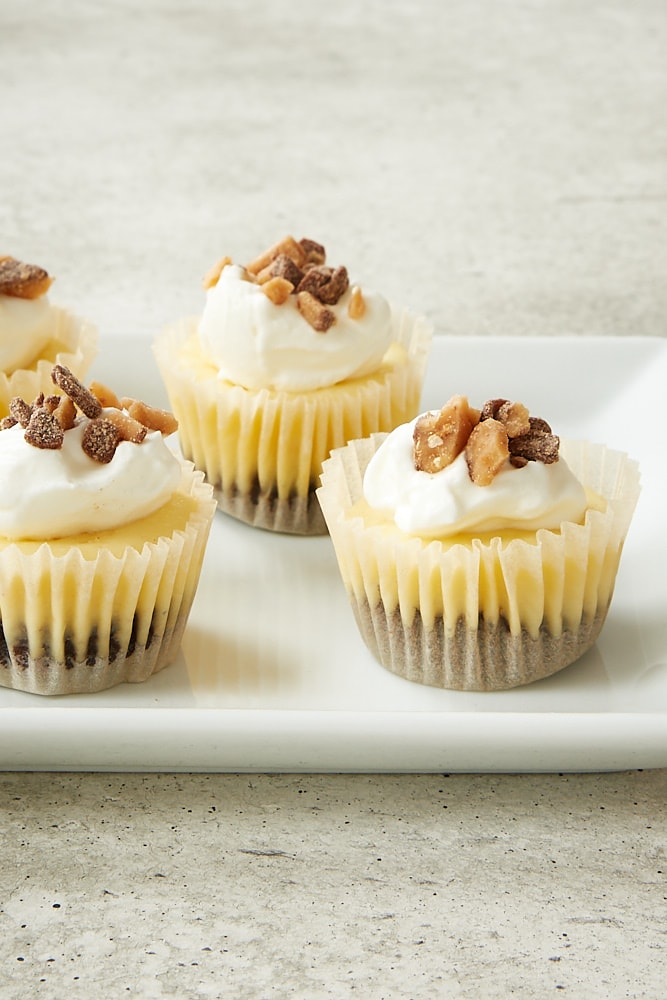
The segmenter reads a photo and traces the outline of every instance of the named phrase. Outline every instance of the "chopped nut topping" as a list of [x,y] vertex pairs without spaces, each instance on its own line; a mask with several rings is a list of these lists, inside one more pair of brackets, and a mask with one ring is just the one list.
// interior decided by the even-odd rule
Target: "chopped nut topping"
[[321,333],[325,332],[335,323],[336,319],[335,314],[328,307],[324,305],[308,291],[302,291],[297,294],[297,305],[301,313],[313,329]]
[[306,250],[290,236],[286,237],[271,247],[248,264],[246,266],[246,270],[252,274],[256,275],[271,263],[278,256],[285,255],[292,259],[295,264],[301,268],[306,261],[307,257]]
[[104,384],[97,381],[92,381],[89,385],[89,390],[97,399],[102,407],[110,407],[121,408],[121,403],[114,391]]
[[277,257],[265,268],[257,274],[257,280],[261,285],[273,278],[277,277],[285,279],[296,289],[303,277],[303,272],[291,258],[284,254],[282,254]]
[[491,483],[509,457],[508,440],[507,430],[501,422],[492,417],[480,422],[473,428],[465,448],[465,455],[469,473],[471,479],[476,485],[485,486]]
[[18,298],[33,299],[39,298],[47,292],[53,281],[46,270],[37,266],[21,262],[10,256],[0,257],[0,294]]
[[108,464],[113,458],[120,439],[120,433],[115,424],[105,418],[91,419],[84,429],[81,445],[83,450],[91,459],[102,464]]
[[141,443],[148,432],[148,428],[143,424],[118,408],[108,408],[105,414],[105,419],[114,424],[119,433],[120,439],[130,441],[134,443]]
[[262,290],[267,297],[276,305],[282,305],[287,299],[294,289],[294,285],[288,280],[282,277],[277,276],[271,278],[262,284]]
[[362,318],[366,310],[366,304],[361,291],[360,287],[354,287],[349,300],[347,310],[349,317],[354,320]]
[[306,238],[303,238],[298,241],[306,255],[306,264],[323,265],[326,260],[326,252],[324,246],[313,240]]
[[541,418],[531,416],[523,404],[499,398],[488,400],[480,411],[470,407],[465,396],[453,396],[440,411],[426,413],[416,421],[413,436],[414,465],[417,470],[436,473],[452,463],[463,450],[471,480],[479,486],[489,485],[506,462],[520,469],[530,461],[539,461],[548,464],[558,461],[559,438],[552,434],[549,424]]
[[469,406],[467,398],[459,395],[451,398],[440,411],[426,413],[417,420],[413,433],[415,469],[434,474],[449,465],[464,449],[473,428],[479,419],[479,411],[473,409]]
[[165,435],[173,433],[179,425],[171,413],[130,398],[119,400],[115,393],[102,384],[93,382],[88,389],[65,366],[57,365],[52,369],[52,379],[66,394],[46,396],[41,392],[30,405],[18,396],[10,401],[10,414],[0,421],[0,431],[19,425],[25,429],[25,441],[40,449],[57,449],[63,446],[64,434],[77,424],[77,408],[89,419],[82,436],[82,450],[99,463],[110,463],[120,440],[140,445],[149,431],[158,431]]
[[167,436],[175,432],[178,427],[178,422],[174,416],[169,412],[150,405],[140,400],[134,400],[127,408],[129,415],[141,423],[145,425],[148,429],[161,432],[163,436]]
[[32,413],[24,435],[27,442],[37,448],[52,450],[62,448],[64,433],[56,418],[44,408],[35,408]]
[[232,263],[232,258],[225,256],[221,258],[207,271],[202,280],[202,287],[206,290],[216,285],[224,268]]
[[84,414],[91,419],[97,418],[101,414],[102,407],[99,401],[76,377],[71,371],[64,366],[57,364],[52,370],[52,381],[66,393]]

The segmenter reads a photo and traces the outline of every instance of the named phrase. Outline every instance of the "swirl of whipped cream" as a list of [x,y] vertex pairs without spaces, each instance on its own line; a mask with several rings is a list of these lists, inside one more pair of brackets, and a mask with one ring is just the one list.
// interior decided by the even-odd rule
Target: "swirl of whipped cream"
[[414,469],[413,438],[415,420],[399,427],[389,434],[371,460],[364,475],[363,492],[367,503],[373,508],[389,512],[398,528],[407,534],[428,538],[441,538],[461,533],[499,531],[506,529],[524,530],[557,529],[564,520],[580,521],[587,507],[586,490],[573,474],[563,458],[549,465],[533,460],[521,468],[514,468],[508,461],[488,486],[478,486],[470,480],[464,451],[447,467],[434,474]]
[[87,419],[83,419],[65,433],[62,448],[52,450],[36,448],[25,441],[23,428],[18,424],[0,432],[0,535],[20,540],[53,538],[114,528],[150,514],[164,504],[178,486],[180,479],[180,462],[166,444],[160,432],[149,432],[141,445],[121,440],[110,463],[100,464],[86,455],[80,446]]
[[326,333],[316,332],[299,312],[294,294],[282,305],[275,305],[262,291],[259,285],[243,278],[244,269],[236,264],[224,268],[216,285],[209,289],[198,329],[200,343],[207,356],[218,368],[220,377],[250,389],[268,388],[289,391],[306,391],[332,385],[345,379],[368,375],[379,367],[392,339],[389,304],[380,294],[364,289],[363,294],[366,307],[363,317],[353,320],[348,317],[347,307],[352,291],[348,289],[332,309],[337,320]]
[[52,335],[51,305],[45,295],[34,299],[26,299],[0,294],[0,370],[10,373],[16,369],[29,366],[41,353]]

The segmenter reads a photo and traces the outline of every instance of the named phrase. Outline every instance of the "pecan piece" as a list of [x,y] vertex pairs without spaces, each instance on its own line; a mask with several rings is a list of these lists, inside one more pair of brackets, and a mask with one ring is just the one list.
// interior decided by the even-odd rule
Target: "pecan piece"
[[413,432],[413,452],[415,469],[430,473],[437,473],[452,463],[464,449],[472,431],[479,419],[479,411],[470,407],[467,398],[461,395],[452,397],[439,411],[431,411],[423,415],[417,420]]
[[478,486],[486,486],[491,483],[509,457],[508,436],[504,425],[494,418],[489,418],[478,423],[471,433],[465,448],[465,455],[471,480]]

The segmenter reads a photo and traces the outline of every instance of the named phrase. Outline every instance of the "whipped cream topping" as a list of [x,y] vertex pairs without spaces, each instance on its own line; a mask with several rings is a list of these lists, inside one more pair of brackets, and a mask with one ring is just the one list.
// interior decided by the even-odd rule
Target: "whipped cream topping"
[[46,296],[29,299],[0,294],[0,370],[10,373],[16,369],[29,366],[41,353],[52,335],[51,306]]
[[413,431],[416,420],[399,427],[389,434],[371,460],[364,475],[363,492],[367,503],[373,508],[387,512],[401,531],[424,538],[442,538],[461,533],[499,531],[505,529],[525,530],[558,529],[563,521],[580,521],[587,507],[586,491],[562,458],[549,465],[533,460],[522,468],[515,468],[508,461],[490,485],[479,486],[471,481],[464,451],[449,465],[435,474],[416,470],[413,458]]
[[150,432],[139,445],[121,440],[110,463],[102,464],[88,457],[80,446],[87,419],[81,417],[76,425],[65,433],[62,448],[52,450],[33,447],[25,441],[25,431],[19,424],[0,431],[0,535],[15,539],[45,539],[106,530],[120,526],[152,513],[166,502],[178,486],[180,479],[180,462],[167,445],[159,431]]
[[368,375],[379,367],[392,339],[389,304],[380,294],[364,289],[365,313],[360,319],[349,319],[346,309],[353,290],[349,288],[332,308],[337,320],[325,333],[315,331],[299,312],[294,295],[281,305],[274,304],[256,283],[244,279],[244,269],[237,265],[227,265],[222,271],[217,283],[208,290],[205,306],[198,328],[200,344],[208,357],[218,368],[220,377],[250,389],[268,388],[289,391],[306,391],[329,386],[346,379]]

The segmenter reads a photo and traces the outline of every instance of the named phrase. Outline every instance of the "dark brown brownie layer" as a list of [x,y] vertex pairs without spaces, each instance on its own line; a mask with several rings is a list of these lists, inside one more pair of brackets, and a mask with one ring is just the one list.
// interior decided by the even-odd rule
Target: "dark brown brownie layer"
[[463,619],[459,620],[453,633],[447,635],[442,618],[437,619],[432,627],[425,627],[418,611],[409,627],[404,626],[398,607],[388,616],[381,602],[372,609],[366,600],[358,602],[352,598],[351,603],[360,632],[368,647],[385,668],[411,681],[449,689],[487,691],[511,688],[549,676],[576,660],[594,644],[606,617],[606,609],[598,612],[591,622],[582,622],[576,631],[565,629],[556,637],[543,627],[537,639],[524,630],[518,635],[513,635],[506,620],[501,618],[497,623],[487,623],[481,616],[477,629],[470,629]]

